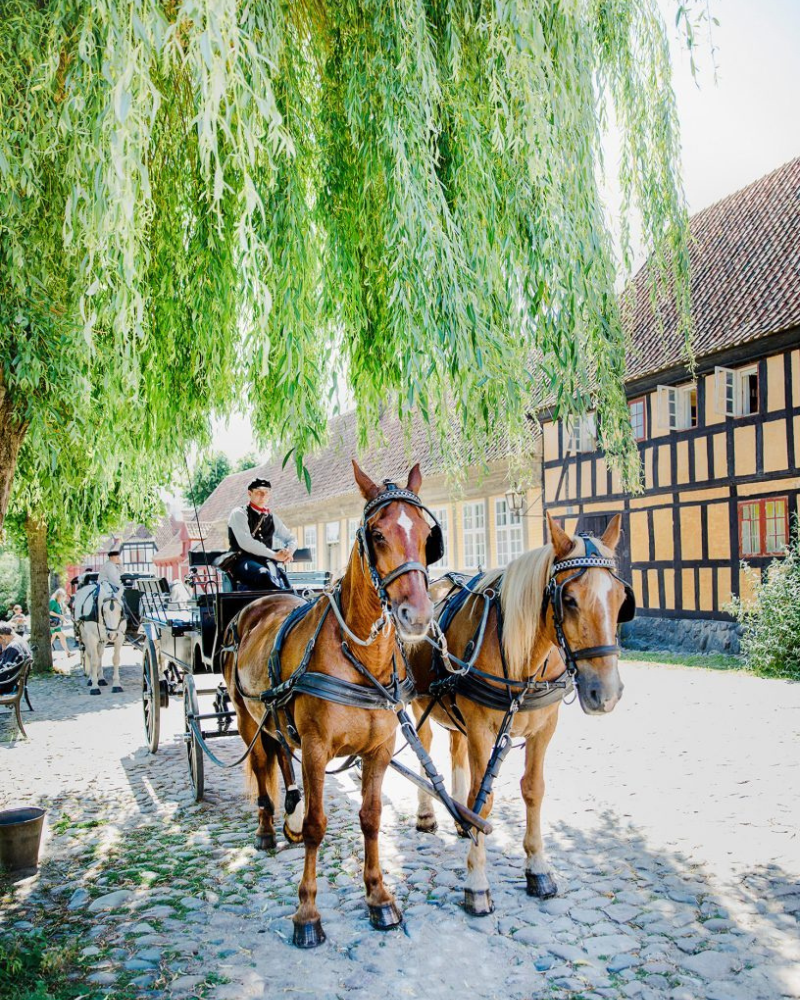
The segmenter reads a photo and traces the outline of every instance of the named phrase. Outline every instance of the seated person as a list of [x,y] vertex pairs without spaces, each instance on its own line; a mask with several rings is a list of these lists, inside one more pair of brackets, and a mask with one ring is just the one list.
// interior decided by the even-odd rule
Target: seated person
[[297,545],[296,539],[278,516],[271,512],[268,505],[271,495],[271,482],[260,478],[252,481],[248,487],[249,504],[235,508],[231,513],[228,523],[229,544],[232,552],[238,554],[234,560],[226,565],[226,569],[237,582],[255,590],[292,590],[284,566],[290,562]]
[[21,605],[17,604],[13,608],[13,612],[8,622],[17,635],[22,636],[28,629],[28,620],[23,611]]
[[15,677],[23,660],[32,658],[32,652],[27,642],[19,636],[15,635],[12,627],[8,624],[1,624],[0,629],[0,694],[10,694],[16,687]]

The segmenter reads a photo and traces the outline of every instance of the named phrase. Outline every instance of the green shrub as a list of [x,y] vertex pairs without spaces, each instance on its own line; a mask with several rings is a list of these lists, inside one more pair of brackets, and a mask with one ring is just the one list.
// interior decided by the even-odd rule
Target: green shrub
[[751,602],[734,601],[731,607],[742,627],[742,651],[751,669],[762,676],[793,678],[800,680],[800,530],[796,521],[793,529],[789,549],[784,557],[775,558],[768,566],[763,581],[759,571],[742,563],[742,571],[749,575],[753,584],[754,598]]

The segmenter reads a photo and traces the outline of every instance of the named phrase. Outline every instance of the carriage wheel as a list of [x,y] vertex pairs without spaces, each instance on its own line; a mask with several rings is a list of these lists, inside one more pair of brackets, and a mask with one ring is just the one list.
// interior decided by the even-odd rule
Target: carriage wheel
[[153,642],[148,638],[145,642],[143,654],[142,675],[142,698],[145,733],[150,753],[155,754],[159,746],[161,697],[158,671],[157,656]]
[[[184,708],[186,735],[185,737],[190,778],[195,801],[202,801],[204,794],[204,767],[203,752],[192,727],[189,722],[200,713],[193,675],[186,673],[183,680],[184,688]],[[200,726],[199,722],[194,725]]]

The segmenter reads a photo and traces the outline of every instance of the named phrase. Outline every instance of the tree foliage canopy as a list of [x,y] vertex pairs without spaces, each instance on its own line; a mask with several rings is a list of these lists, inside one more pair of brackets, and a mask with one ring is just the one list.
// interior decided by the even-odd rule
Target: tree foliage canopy
[[416,406],[444,432],[454,412],[473,443],[500,421],[514,436],[539,391],[563,411],[599,405],[601,443],[625,464],[634,454],[622,385],[625,344],[615,292],[617,269],[599,189],[602,129],[611,112],[622,133],[621,185],[626,207],[639,206],[645,240],[654,253],[656,284],[673,280],[686,317],[687,221],[678,173],[679,147],[666,37],[655,0],[81,0],[4,0],[0,40],[0,307],[2,377],[36,446],[37,462],[52,450],[55,432],[70,435],[62,400],[79,405],[94,391],[115,402],[131,443],[176,458],[187,440],[207,438],[209,415],[248,398],[262,439],[293,446],[297,466],[324,433],[327,393],[343,377],[360,407],[363,434],[390,398],[404,411]]

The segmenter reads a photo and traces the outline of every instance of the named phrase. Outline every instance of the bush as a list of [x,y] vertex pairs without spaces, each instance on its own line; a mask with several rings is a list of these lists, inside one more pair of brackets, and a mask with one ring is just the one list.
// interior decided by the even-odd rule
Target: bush
[[11,552],[0,550],[0,619],[8,618],[14,605],[20,603],[27,612],[28,606],[29,573],[27,560],[19,558]]
[[732,609],[742,626],[742,651],[751,669],[762,676],[790,678],[800,680],[800,529],[795,522],[789,548],[785,557],[776,558],[769,564],[763,581],[759,572],[742,563],[742,569],[753,581],[754,601],[745,603],[735,599]]

